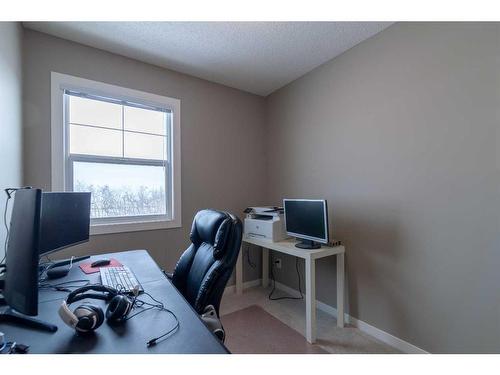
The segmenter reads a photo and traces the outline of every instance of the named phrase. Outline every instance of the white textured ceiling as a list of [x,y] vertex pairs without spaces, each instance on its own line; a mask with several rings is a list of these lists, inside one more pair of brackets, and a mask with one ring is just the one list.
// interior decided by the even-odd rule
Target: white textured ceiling
[[246,91],[265,96],[285,85],[389,26],[388,22],[25,22],[25,27],[91,46]]

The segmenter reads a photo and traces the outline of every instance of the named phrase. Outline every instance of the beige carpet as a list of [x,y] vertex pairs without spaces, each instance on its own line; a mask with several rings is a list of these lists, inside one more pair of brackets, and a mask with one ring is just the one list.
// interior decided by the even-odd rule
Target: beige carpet
[[[303,334],[305,330],[305,300],[290,300],[272,301],[267,298],[271,288],[253,287],[244,290],[243,294],[239,295],[233,292],[229,292],[224,294],[221,305],[220,313],[223,317],[234,312],[247,308],[253,305],[259,306],[274,317],[293,329],[300,334]],[[316,345],[328,352],[334,354],[345,354],[349,353],[356,354],[379,353],[398,353],[397,350],[381,342],[361,331],[358,328],[348,325],[344,328],[338,328],[336,320],[334,317],[320,310],[317,310],[317,334],[318,336]]]
[[235,354],[324,354],[328,353],[318,346],[309,344],[302,335],[268,313],[263,309],[255,304],[246,308],[228,314],[221,317],[221,320],[226,332],[226,339],[225,344],[230,351]]

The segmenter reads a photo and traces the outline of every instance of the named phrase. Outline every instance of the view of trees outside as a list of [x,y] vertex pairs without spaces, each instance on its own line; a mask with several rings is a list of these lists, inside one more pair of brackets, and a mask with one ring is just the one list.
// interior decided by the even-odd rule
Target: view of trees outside
[[141,186],[137,189],[132,189],[126,186],[118,187],[111,187],[108,185],[99,185],[87,184],[79,180],[74,184],[74,191],[81,192],[91,192],[91,218],[101,218],[127,216],[156,215],[162,215],[166,214],[165,192],[163,187],[153,188]]
[[[166,192],[168,155],[168,125],[171,120],[171,112],[150,108],[140,108],[127,104],[110,102],[96,98],[67,94],[69,98],[69,150],[71,155],[81,156],[85,154],[86,160],[72,160],[72,169],[73,191],[91,192],[91,218],[111,218],[166,214]],[[123,159],[133,159],[132,163],[125,162]],[[144,162],[154,160],[153,164]],[[114,159],[122,159],[118,162]]]

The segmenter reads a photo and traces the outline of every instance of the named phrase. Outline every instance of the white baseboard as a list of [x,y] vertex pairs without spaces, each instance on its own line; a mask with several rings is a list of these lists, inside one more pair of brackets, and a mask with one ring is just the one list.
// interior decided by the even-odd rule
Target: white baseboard
[[429,354],[429,352],[401,339],[363,321],[357,319],[353,317],[350,317],[350,324],[358,328],[363,332],[405,353],[410,354]]
[[[351,316],[345,312],[344,317],[345,322],[350,324],[365,333],[388,345],[408,354],[428,354],[428,352],[391,334],[354,317]],[[337,318],[338,314],[336,308],[323,302],[316,300],[317,309],[322,311]],[[295,294],[299,293],[297,290],[276,281],[276,288],[281,290],[289,294]],[[307,294],[303,293],[304,297]]]
[[[428,352],[391,334],[345,313],[344,316],[345,322],[357,328],[361,331],[392,347],[397,349],[404,353],[411,354],[428,354]],[[336,308],[316,299],[317,309],[337,318],[338,314]],[[276,288],[281,290],[289,294],[295,294],[299,293],[297,290],[279,282],[276,282]],[[243,288],[245,289],[256,286],[261,285],[261,279],[248,281],[243,284]],[[235,292],[235,284],[226,288],[224,292]]]

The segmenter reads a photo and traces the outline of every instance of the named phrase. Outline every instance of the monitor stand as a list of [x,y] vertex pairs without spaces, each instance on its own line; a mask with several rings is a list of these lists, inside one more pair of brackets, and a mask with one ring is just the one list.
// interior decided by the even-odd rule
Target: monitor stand
[[0,311],[0,324],[5,323],[11,323],[17,325],[35,329],[50,332],[57,332],[58,327],[52,324],[47,323],[40,320],[29,317],[17,312],[9,307],[5,307],[1,313]]
[[299,242],[295,245],[297,248],[306,249],[317,249],[321,248],[321,244],[313,241],[312,240],[300,239],[301,242]]

